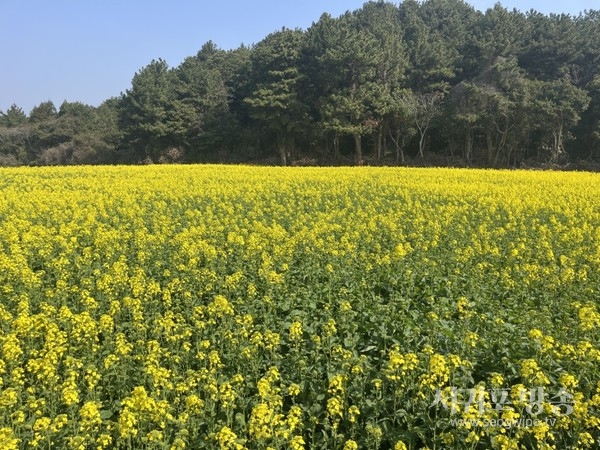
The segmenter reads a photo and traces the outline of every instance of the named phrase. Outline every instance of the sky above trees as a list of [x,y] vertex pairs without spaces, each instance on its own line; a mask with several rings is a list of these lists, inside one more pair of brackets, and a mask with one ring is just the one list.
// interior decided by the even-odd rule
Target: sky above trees
[[255,162],[288,164],[307,163],[403,164],[415,160],[425,163],[439,157],[454,163],[493,167],[600,160],[600,10],[590,10],[578,16],[506,9],[498,4],[482,13],[461,0],[405,0],[399,4],[378,0],[339,16],[325,13],[307,29],[280,27],[253,45],[224,50],[210,40],[176,66],[159,57],[135,71],[123,95],[109,98],[96,108],[81,101],[41,102],[28,114],[16,104],[0,112],[0,165],[169,162]]
[[[162,58],[171,66],[177,66],[185,57],[195,54],[207,40],[211,40],[220,48],[229,49],[257,43],[270,33],[282,28],[307,28],[326,11],[335,17],[348,10],[353,10],[362,6],[363,0],[305,0],[300,2],[223,0],[218,2],[201,2],[185,0],[170,3],[156,0],[145,1],[135,0],[128,1],[108,0],[101,2],[75,2],[68,0],[18,2],[14,0],[1,0],[0,5],[0,54],[2,58],[2,69],[0,73],[0,110],[6,110],[14,103],[27,112],[42,101],[50,100],[59,105],[64,101],[78,101],[95,106],[110,97],[117,96],[129,88],[133,74],[154,59]],[[596,0],[574,0],[567,2],[556,0],[504,0],[503,6],[524,11],[535,9],[543,13],[557,12],[575,15],[585,9],[597,8]],[[472,0],[468,2],[482,11],[494,5],[495,0]]]

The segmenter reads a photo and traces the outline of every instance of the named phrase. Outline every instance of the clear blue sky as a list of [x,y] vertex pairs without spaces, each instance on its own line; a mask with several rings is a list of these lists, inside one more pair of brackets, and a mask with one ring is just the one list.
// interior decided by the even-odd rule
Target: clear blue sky
[[[43,101],[52,100],[57,108],[65,100],[97,105],[109,97],[116,96],[128,89],[133,74],[153,59],[164,58],[170,66],[176,66],[187,56],[194,55],[206,41],[213,40],[220,48],[229,49],[240,45],[256,43],[268,34],[283,27],[305,29],[325,11],[337,16],[348,10],[353,10],[362,6],[364,0],[253,0],[218,0],[214,1],[184,0],[165,1],[145,0],[0,0],[0,110],[5,111],[13,102],[29,113],[32,107]],[[501,3],[506,7],[527,11],[533,8],[543,13],[560,12],[576,14],[585,9],[600,9],[600,0],[506,0]],[[470,4],[482,10],[492,7],[496,0],[470,0]]]

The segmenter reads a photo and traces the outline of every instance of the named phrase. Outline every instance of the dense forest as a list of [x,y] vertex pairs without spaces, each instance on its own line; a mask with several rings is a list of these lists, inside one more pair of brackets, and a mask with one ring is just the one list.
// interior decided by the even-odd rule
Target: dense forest
[[586,11],[577,16],[509,10],[499,4],[483,13],[461,0],[406,0],[398,4],[382,1],[367,2],[362,8],[335,18],[325,13],[306,30],[282,28],[256,44],[226,51],[207,41],[197,53],[171,69],[163,59],[154,60],[134,74],[129,90],[94,107],[77,102],[65,102],[58,108],[50,101],[42,102],[27,115],[17,104],[0,113],[0,165],[101,164],[167,162],[240,162],[282,164],[425,164],[503,167],[600,161],[600,11]]

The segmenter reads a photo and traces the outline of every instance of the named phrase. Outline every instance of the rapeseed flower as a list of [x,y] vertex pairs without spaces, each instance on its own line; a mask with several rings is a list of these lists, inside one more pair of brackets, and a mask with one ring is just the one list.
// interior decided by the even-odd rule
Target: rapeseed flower
[[[0,428],[0,447],[113,448],[163,447],[178,450],[206,446],[207,436],[217,448],[375,447],[383,443],[384,424],[394,423],[391,447],[405,450],[410,442],[395,441],[421,423],[432,425],[418,437],[423,448],[475,446],[510,450],[533,444],[541,448],[594,448],[599,423],[600,388],[596,385],[600,352],[596,332],[600,324],[596,296],[600,266],[598,202],[600,187],[596,175],[582,173],[473,171],[401,168],[315,169],[193,166],[28,168],[3,169],[0,185],[0,407],[4,428]],[[518,421],[539,413],[557,418],[554,426],[524,426]],[[446,419],[459,412],[471,428],[452,426]],[[501,418],[513,427],[477,427],[486,420]],[[431,423],[431,403],[440,394],[444,400]],[[472,389],[485,390],[463,411]],[[490,358],[501,342],[501,359]]]

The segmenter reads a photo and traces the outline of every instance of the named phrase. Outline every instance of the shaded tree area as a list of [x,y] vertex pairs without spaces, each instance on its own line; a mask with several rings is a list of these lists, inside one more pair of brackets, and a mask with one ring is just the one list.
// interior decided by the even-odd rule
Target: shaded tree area
[[282,28],[253,46],[224,51],[209,41],[175,68],[158,58],[136,72],[127,91],[95,107],[76,102],[65,102],[57,108],[51,101],[41,102],[28,115],[16,105],[0,113],[0,165],[98,164],[176,162],[241,162],[279,164],[445,164],[496,167],[568,163],[577,161],[600,162],[600,11],[585,11],[577,16],[509,10],[498,4],[482,13],[462,0],[405,0],[398,4],[379,0],[368,3],[337,18],[325,13],[306,30]]

